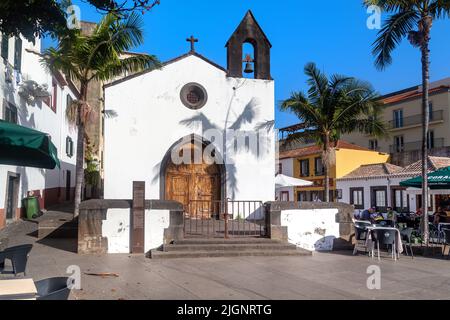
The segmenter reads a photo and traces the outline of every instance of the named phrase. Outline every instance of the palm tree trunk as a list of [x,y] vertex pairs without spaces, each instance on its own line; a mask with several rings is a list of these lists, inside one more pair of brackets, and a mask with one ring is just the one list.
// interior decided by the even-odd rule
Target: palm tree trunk
[[[429,120],[430,116],[429,111],[429,54],[430,26],[428,23],[424,23],[423,34],[424,40],[421,46],[422,64],[422,87],[423,91],[422,98],[422,161],[422,175],[423,179],[422,190],[422,208],[423,212],[422,225],[424,236],[424,241],[427,246],[429,242],[428,225],[428,181],[427,177],[428,171],[428,146],[429,124]],[[428,17],[422,18],[427,19]]]
[[325,137],[324,150],[324,156],[323,161],[325,177],[325,202],[330,202],[330,187],[329,164],[328,157],[330,156],[329,151],[330,153],[329,147],[330,149],[330,139],[328,133]]
[[[78,130],[76,157],[76,174],[75,193],[74,206],[75,204],[74,214],[74,218],[78,217],[79,213],[79,209],[82,198],[82,192],[84,181],[84,144],[85,132],[84,123],[82,120],[82,109],[80,105],[78,108],[77,131]],[[81,84],[81,101],[85,102],[87,98],[87,84]]]

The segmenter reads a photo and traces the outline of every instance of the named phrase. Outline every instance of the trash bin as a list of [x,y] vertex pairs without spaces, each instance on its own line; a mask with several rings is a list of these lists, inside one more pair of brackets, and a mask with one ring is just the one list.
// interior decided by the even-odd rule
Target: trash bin
[[28,220],[33,219],[38,217],[40,211],[38,197],[33,197],[28,197],[24,199],[24,204],[26,212],[26,216]]

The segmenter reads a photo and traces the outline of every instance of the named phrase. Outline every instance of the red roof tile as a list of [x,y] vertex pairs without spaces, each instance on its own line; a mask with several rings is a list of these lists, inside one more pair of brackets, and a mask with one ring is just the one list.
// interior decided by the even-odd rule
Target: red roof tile
[[[315,145],[282,152],[280,154],[280,159],[294,158],[307,156],[317,154],[322,154],[322,147]],[[374,151],[367,148],[363,147],[341,140],[339,140],[333,147],[337,149],[348,149],[364,151]]]

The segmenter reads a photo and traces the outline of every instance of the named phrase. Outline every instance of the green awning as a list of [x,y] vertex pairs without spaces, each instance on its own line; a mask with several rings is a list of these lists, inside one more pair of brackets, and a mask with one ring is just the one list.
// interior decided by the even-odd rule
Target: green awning
[[[434,172],[428,174],[428,184],[430,189],[450,189],[450,167],[447,167]],[[422,188],[422,184],[423,180],[421,176],[415,178],[401,182],[400,185],[405,187]]]
[[57,149],[51,141],[50,136],[42,132],[0,120],[0,164],[50,169],[54,169],[56,166],[60,167],[60,163],[57,154]]

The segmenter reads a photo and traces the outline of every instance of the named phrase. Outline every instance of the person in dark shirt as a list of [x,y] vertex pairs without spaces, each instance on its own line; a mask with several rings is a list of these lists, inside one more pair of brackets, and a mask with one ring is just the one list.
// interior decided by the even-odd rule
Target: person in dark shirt
[[365,221],[371,221],[371,216],[375,211],[375,209],[373,208],[369,208],[371,209],[367,209],[362,212],[360,216],[360,220]]

